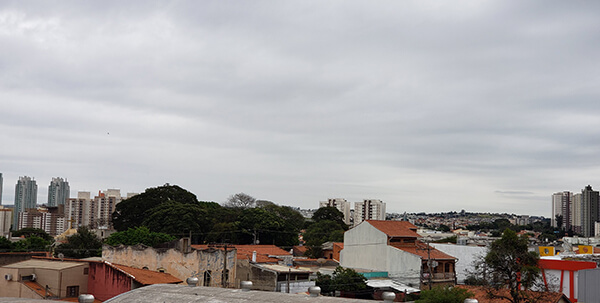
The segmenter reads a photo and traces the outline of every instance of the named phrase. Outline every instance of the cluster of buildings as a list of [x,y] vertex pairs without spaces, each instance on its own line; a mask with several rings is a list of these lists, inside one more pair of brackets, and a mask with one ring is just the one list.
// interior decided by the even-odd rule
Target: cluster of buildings
[[341,198],[331,198],[326,201],[319,201],[319,207],[334,207],[344,214],[344,222],[349,226],[355,226],[366,220],[386,220],[386,204],[380,200],[376,199],[365,199],[359,202],[354,202],[354,208],[351,207],[351,202],[349,202],[345,199]]
[[559,227],[567,231],[571,230],[586,237],[594,237],[600,235],[600,199],[599,192],[592,189],[592,186],[588,185],[578,193],[574,193],[569,191],[557,192],[552,195],[552,214],[551,223],[553,227]]
[[[121,194],[119,189],[109,189],[105,191],[100,191],[93,198],[90,192],[78,192],[77,198],[70,198],[70,187],[67,180],[59,177],[54,177],[49,184],[47,202],[41,206],[37,205],[38,187],[36,180],[28,176],[23,176],[18,179],[15,188],[14,206],[10,207],[4,207],[0,205],[0,236],[8,238],[10,229],[15,230],[26,228],[40,228],[52,236],[61,234],[71,227],[87,226],[93,229],[108,230],[112,229],[111,222],[111,216],[117,204],[124,199]],[[2,176],[0,172],[0,202],[2,198]],[[127,198],[136,194],[128,193]]]

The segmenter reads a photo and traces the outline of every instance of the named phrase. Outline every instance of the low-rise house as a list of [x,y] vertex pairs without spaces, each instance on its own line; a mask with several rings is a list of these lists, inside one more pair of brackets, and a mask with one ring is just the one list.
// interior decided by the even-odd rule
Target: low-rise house
[[420,287],[431,284],[456,284],[455,268],[456,258],[440,251],[420,240],[421,236],[416,231],[418,227],[406,221],[391,221],[367,220],[344,233],[344,248],[340,254],[340,265],[349,268],[387,272],[390,278],[412,287]]
[[[235,280],[235,286],[239,287],[241,281],[252,281],[253,285],[252,289],[259,290],[270,291],[287,292],[287,286],[290,285],[290,293],[299,290],[305,291],[310,286],[314,286],[314,282],[311,282],[309,278],[311,271],[293,267],[293,255],[288,251],[282,249],[274,245],[230,245],[229,247],[237,250],[237,264]],[[215,246],[207,245],[191,245],[196,249],[209,249]],[[224,249],[222,245],[218,248]]]
[[169,274],[145,269],[140,269],[117,264],[113,264],[103,261],[89,261],[89,270],[88,293],[94,295],[96,299],[104,301],[118,295],[140,287],[156,284],[175,284],[182,283],[182,280]]
[[86,262],[55,262],[46,260],[32,259],[0,267],[0,286],[0,297],[14,297],[36,299],[77,297],[81,294],[87,293],[89,266]]

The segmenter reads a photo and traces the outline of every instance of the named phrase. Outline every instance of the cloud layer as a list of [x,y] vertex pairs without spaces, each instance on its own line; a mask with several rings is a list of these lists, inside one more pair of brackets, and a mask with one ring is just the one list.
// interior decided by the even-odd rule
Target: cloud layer
[[26,4],[19,1],[0,3],[0,172],[4,173],[4,204],[11,204],[18,175],[35,176],[40,188],[39,202],[43,202],[52,175],[69,179],[73,196],[77,190],[97,191],[112,187],[135,193],[165,183],[178,184],[196,194],[199,199],[221,202],[233,193],[245,192],[255,197],[304,208],[317,208],[319,200],[341,196],[353,202],[372,197],[386,201],[391,212],[468,210],[550,215],[550,194],[565,190],[578,191],[588,184],[599,187],[600,115],[600,67],[600,4],[547,1],[461,1],[449,3],[425,3],[418,1],[334,1],[260,2],[244,3],[224,1],[141,1],[90,3],[71,2]]

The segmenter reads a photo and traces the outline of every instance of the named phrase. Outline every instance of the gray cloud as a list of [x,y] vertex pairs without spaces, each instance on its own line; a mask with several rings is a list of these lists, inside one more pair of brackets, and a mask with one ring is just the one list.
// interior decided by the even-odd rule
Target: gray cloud
[[329,197],[344,197],[352,201],[377,197],[387,202],[389,211],[495,211],[549,215],[550,193],[565,190],[577,191],[588,183],[595,184],[600,162],[596,156],[600,148],[598,88],[599,18],[597,3],[492,1],[443,3],[401,2],[255,2],[251,3],[174,1],[170,2],[37,3],[28,5],[17,1],[0,4],[0,169],[5,175],[4,203],[12,203],[11,185],[21,174],[37,177],[42,201],[51,176],[68,177],[73,191],[118,187],[125,191],[138,191],[168,182],[181,185],[205,200],[223,201],[230,194],[243,191],[264,199],[309,208]]

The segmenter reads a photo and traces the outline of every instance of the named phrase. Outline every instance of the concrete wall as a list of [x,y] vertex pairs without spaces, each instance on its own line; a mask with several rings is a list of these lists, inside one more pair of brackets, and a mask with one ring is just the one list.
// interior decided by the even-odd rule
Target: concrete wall
[[377,271],[387,271],[388,266],[387,261],[388,256],[387,241],[387,235],[366,222],[362,222],[357,226],[347,231],[344,235],[344,248],[340,253],[340,266],[358,269],[365,269]]
[[[200,280],[198,285],[204,285],[204,275],[205,271],[210,270],[211,274],[210,286],[214,286],[218,287],[222,285],[222,274],[224,266],[224,258],[225,254],[223,250],[212,249],[202,250],[192,250],[187,254],[173,248],[165,249],[160,249],[138,246],[125,246],[113,247],[105,245],[103,248],[102,258],[110,263],[120,264],[140,269],[146,267],[150,270],[156,271],[162,269],[166,272],[184,281],[191,276],[195,276]],[[227,257],[227,268],[229,271],[229,286],[233,287],[234,276],[236,278],[236,269],[237,255],[235,250],[228,250]]]
[[88,293],[93,294],[95,298],[104,301],[117,295],[128,291],[132,289],[131,281],[132,279],[123,273],[103,263],[95,263],[91,262],[89,270]]
[[390,278],[396,281],[398,281],[410,286],[419,287],[420,283],[421,267],[422,261],[420,257],[391,246],[387,246],[387,271]]
[[431,243],[431,246],[447,254],[457,258],[455,265],[455,269],[457,277],[458,283],[463,283],[463,282],[469,274],[468,271],[473,269],[473,262],[486,255],[488,250],[486,247],[472,246],[449,244]]
[[[61,278],[60,292],[59,296],[62,298],[67,296],[67,286],[79,286],[79,294],[84,294],[88,292],[87,286],[88,284],[88,275],[84,273],[84,268],[89,267],[88,263],[82,263],[81,266],[74,267],[61,270],[60,276]],[[39,279],[41,285],[41,281],[43,280]]]
[[252,289],[255,290],[272,291],[276,291],[277,287],[277,275],[273,272],[265,270],[260,269],[255,266],[252,266],[248,260],[239,260],[238,263],[237,269],[236,286],[239,286],[241,281],[252,281],[253,283]]

